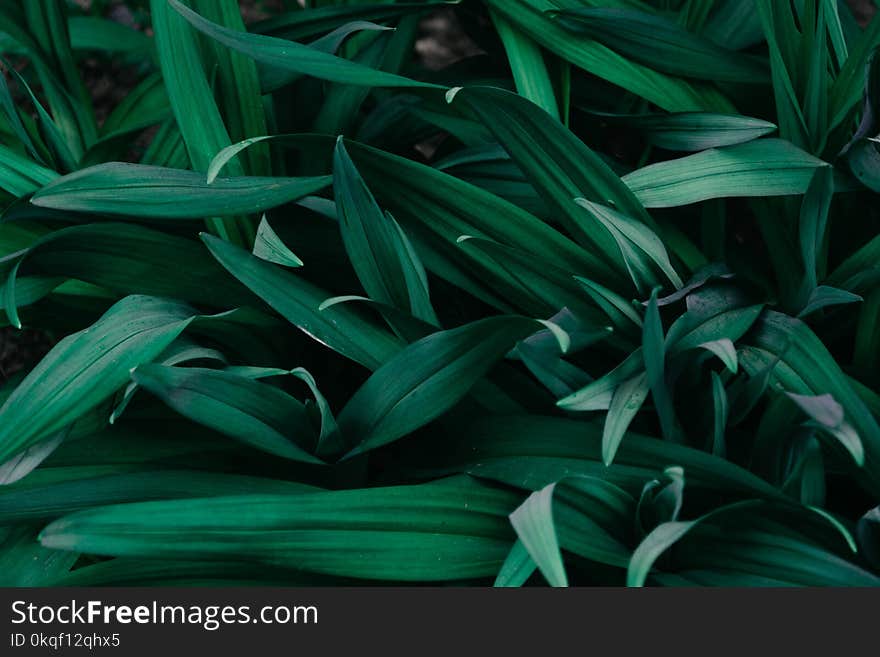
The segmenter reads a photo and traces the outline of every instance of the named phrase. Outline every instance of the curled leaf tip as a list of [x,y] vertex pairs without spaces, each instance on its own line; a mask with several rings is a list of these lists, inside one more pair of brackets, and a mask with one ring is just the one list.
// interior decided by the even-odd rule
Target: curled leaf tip
[[562,353],[567,353],[571,345],[571,339],[569,334],[561,327],[552,321],[539,319],[537,321],[546,327],[556,339]]
[[445,99],[448,104],[451,104],[458,93],[464,87],[454,87],[448,90],[445,95]]
[[320,312],[335,305],[351,301],[370,301],[369,298],[357,295],[344,295],[327,298],[317,307]]

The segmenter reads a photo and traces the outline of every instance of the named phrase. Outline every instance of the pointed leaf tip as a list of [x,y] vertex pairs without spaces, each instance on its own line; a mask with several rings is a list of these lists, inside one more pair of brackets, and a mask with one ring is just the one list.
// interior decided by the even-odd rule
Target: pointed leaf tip
[[459,86],[460,87],[454,87],[448,90],[445,95],[445,99],[448,104],[452,104],[456,95],[464,88]]

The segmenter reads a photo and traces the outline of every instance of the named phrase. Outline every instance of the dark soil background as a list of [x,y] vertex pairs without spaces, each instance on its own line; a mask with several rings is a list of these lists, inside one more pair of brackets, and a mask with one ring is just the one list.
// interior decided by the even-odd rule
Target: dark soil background
[[[476,54],[480,50],[465,34],[451,9],[443,9],[428,15],[421,23],[421,35],[414,47],[427,68],[436,70],[464,57]],[[81,64],[84,79],[92,95],[97,119],[102,122],[112,109],[125,97],[138,81],[136,68],[94,57],[84,58]],[[19,371],[29,369],[52,347],[52,339],[41,331],[0,328],[0,384]],[[81,9],[110,18],[120,23],[148,31],[148,0],[73,0]],[[245,23],[252,23],[278,12],[284,4],[281,0],[240,0],[241,12]],[[846,0],[860,24],[866,25],[878,10],[873,0]]]

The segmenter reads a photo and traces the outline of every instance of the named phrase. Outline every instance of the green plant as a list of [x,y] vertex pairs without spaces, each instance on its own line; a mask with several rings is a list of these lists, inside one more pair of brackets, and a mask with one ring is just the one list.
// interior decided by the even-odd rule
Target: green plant
[[[0,30],[6,73],[0,92],[1,271],[5,323],[47,332],[58,342],[35,368],[0,387],[0,572],[6,585],[405,582],[704,585],[875,585],[880,583],[880,364],[877,107],[879,18],[862,30],[842,2],[492,0],[460,3],[313,2],[244,27],[236,0],[151,0],[152,37],[95,15],[73,15],[61,0],[0,1]],[[422,16],[435,10],[454,14],[484,53],[436,70],[425,68],[413,50]],[[132,67],[141,80],[100,124],[77,64],[84,54]]]

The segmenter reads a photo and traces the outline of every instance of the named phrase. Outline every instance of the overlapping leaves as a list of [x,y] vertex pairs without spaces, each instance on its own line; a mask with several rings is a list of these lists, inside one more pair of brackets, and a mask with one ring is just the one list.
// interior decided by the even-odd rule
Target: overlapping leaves
[[[0,15],[1,48],[9,71],[0,87],[0,294],[4,324],[43,331],[55,347],[0,388],[0,568],[6,585],[60,584],[454,582],[499,585],[877,585],[880,476],[877,190],[877,47],[880,19],[860,30],[841,3],[715,3],[494,1],[479,3],[329,3],[283,11],[246,27],[233,0],[152,0],[150,33],[94,16],[66,16],[63,2],[36,1]],[[419,18],[440,6],[470,20],[468,32],[487,53],[435,70],[415,55]],[[133,65],[138,84],[101,124],[76,64],[81,55]]]

